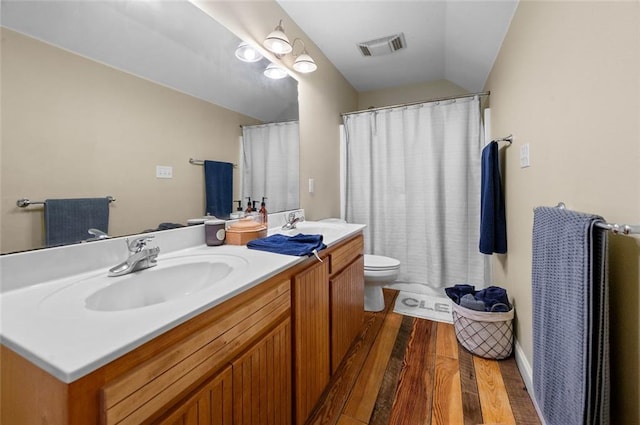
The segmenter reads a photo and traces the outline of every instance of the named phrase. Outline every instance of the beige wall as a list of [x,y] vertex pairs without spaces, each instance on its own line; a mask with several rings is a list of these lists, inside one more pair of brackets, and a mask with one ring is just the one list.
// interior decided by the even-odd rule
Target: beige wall
[[[610,222],[639,223],[640,216],[640,2],[537,2],[521,1],[486,86],[491,92],[492,136],[514,135],[514,145],[502,151],[505,158],[504,178],[508,228],[509,254],[493,258],[495,283],[506,286],[515,300],[517,320],[517,338],[529,363],[533,361],[532,332],[531,259],[533,207],[552,206],[563,200],[570,209],[601,214]],[[639,364],[640,281],[639,276],[640,237],[610,237],[612,396],[613,424],[640,423]],[[524,144],[530,144],[531,168],[519,168],[519,149]]]
[[[16,208],[16,200],[25,197],[35,201],[51,198],[113,196],[117,200],[110,208],[110,234],[117,235],[135,233],[155,227],[162,222],[185,223],[188,218],[201,216],[204,212],[204,190],[203,167],[188,164],[189,158],[210,159],[237,163],[239,158],[239,124],[256,124],[256,120],[180,93],[43,43],[2,28],[2,160],[1,253],[42,246],[42,207]],[[156,179],[155,165],[173,165],[173,179]]]
[[397,105],[407,103],[426,101],[432,99],[463,94],[468,94],[467,90],[445,79],[436,81],[414,84],[393,88],[369,91],[359,93],[358,104],[358,110],[362,110],[374,107],[379,107]]
[[[303,32],[288,16],[276,2],[271,0],[262,1],[241,1],[229,2],[195,1],[193,2],[241,38],[260,47],[264,39],[282,18],[285,31],[290,40],[302,38],[309,53],[317,63],[318,70],[310,74],[297,74],[292,71],[299,83],[300,151],[300,200],[308,219],[316,219],[339,216],[339,126],[341,122],[340,113],[356,110],[357,104],[357,93],[353,88]],[[315,179],[315,190],[313,194],[308,193],[308,178]],[[283,64],[291,70],[292,59],[290,54],[281,60]],[[262,51],[268,56],[268,52]]]

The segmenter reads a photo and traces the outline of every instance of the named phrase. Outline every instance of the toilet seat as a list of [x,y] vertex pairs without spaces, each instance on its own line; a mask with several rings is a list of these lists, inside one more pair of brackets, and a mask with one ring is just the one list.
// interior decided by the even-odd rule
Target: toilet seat
[[390,271],[397,270],[400,266],[400,261],[396,259],[378,255],[364,254],[364,269],[371,271]]

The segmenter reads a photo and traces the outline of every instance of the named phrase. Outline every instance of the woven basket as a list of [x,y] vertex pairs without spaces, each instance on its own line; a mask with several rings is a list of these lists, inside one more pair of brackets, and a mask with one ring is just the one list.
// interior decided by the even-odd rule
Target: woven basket
[[511,355],[513,347],[513,326],[514,308],[507,312],[487,312],[477,311],[465,308],[452,302],[452,311],[455,331],[457,339],[462,346],[473,354],[484,358],[493,359],[505,359]]

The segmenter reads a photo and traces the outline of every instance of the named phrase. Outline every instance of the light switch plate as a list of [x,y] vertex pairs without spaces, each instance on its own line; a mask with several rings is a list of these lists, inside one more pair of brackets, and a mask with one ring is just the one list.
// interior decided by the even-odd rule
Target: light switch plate
[[309,193],[314,193],[315,189],[315,181],[313,178],[309,178],[308,183],[308,189]]
[[156,166],[156,178],[171,179],[172,177],[173,170],[172,166],[163,166],[160,165]]
[[521,168],[525,168],[530,166],[530,155],[529,144],[525,144],[520,147],[520,166]]

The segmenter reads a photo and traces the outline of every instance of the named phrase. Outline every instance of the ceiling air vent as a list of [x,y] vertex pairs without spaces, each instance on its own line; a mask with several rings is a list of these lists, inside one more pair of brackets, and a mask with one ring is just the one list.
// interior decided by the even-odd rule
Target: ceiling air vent
[[405,38],[403,32],[395,35],[384,37],[369,41],[358,43],[358,47],[363,56],[378,56],[388,54],[406,48]]

